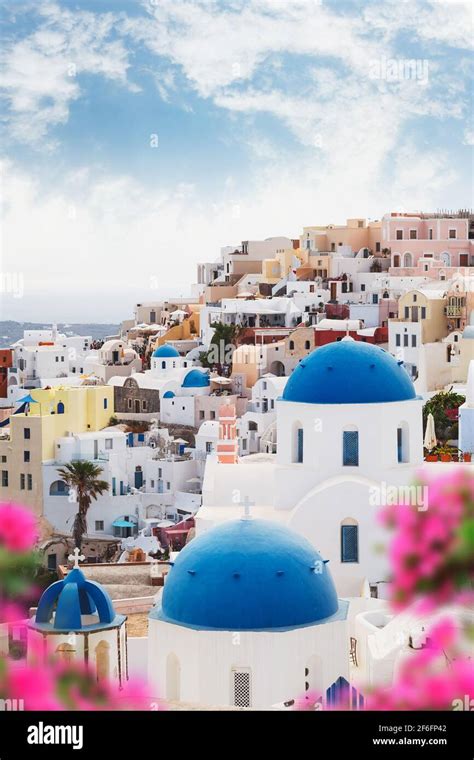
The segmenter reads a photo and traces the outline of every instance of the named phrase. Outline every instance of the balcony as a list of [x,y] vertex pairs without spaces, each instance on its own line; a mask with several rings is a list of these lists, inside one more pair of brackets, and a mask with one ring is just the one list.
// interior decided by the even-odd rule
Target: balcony
[[462,317],[463,307],[459,306],[447,306],[445,310],[446,316],[454,318],[458,318]]

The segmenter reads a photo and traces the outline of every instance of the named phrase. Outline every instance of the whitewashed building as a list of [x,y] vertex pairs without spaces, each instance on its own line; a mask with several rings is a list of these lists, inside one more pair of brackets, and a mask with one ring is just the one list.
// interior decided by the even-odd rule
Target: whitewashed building
[[277,455],[259,454],[243,457],[238,464],[221,464],[212,459],[207,462],[203,486],[203,507],[198,511],[196,526],[198,535],[212,526],[236,517],[239,509],[234,502],[236,490],[255,504],[255,516],[278,521],[302,534],[330,561],[333,576],[341,596],[359,596],[365,586],[372,585],[382,593],[387,573],[386,559],[374,547],[385,537],[376,520],[377,509],[385,503],[387,491],[411,484],[416,470],[423,460],[422,399],[416,397],[413,384],[402,364],[381,348],[346,337],[340,342],[329,344],[314,351],[299,364],[287,382],[281,399],[276,402]]

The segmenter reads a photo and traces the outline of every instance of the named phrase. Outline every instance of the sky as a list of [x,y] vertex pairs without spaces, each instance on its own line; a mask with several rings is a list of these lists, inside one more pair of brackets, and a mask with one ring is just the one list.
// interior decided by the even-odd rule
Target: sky
[[135,303],[189,294],[198,261],[215,261],[222,246],[279,235],[297,238],[305,225],[343,223],[350,216],[378,219],[386,212],[472,207],[473,83],[472,60],[473,2],[452,0],[126,0],[4,0],[1,15],[1,135],[2,191],[0,283],[1,319],[40,321],[111,322],[131,317]]

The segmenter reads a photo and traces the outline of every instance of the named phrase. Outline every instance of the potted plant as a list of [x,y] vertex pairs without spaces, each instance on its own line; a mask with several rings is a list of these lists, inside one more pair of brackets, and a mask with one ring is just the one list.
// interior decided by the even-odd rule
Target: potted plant
[[434,450],[430,450],[426,455],[425,457],[425,461],[430,462],[437,462],[438,460],[438,456],[437,451],[435,448]]
[[445,462],[447,462],[452,461],[453,457],[452,456],[452,451],[450,447],[448,446],[441,446],[437,448],[437,452],[439,456],[440,461]]
[[471,462],[472,456],[471,452],[462,452],[462,460],[465,462]]

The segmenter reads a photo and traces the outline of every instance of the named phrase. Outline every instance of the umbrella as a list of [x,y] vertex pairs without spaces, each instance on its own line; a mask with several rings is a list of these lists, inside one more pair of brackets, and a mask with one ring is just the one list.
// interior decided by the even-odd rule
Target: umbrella
[[216,376],[210,378],[212,382],[214,382],[218,384],[230,384],[232,383],[232,379],[220,376]]
[[17,400],[15,403],[29,403],[27,404],[34,403],[40,403],[34,399],[31,395],[32,394],[28,394],[22,398]]
[[181,438],[175,438],[177,439],[173,439],[172,443],[179,444],[184,444],[188,445],[188,441],[185,440]]
[[195,477],[192,478],[187,480],[186,482],[189,483],[196,483],[200,484],[201,480],[199,479],[201,478]]
[[429,413],[427,420],[424,441],[424,447],[429,451],[433,450],[437,444],[437,440],[436,435],[434,418],[432,413]]
[[187,316],[187,312],[183,311],[185,310],[178,309],[170,313],[170,317],[176,317]]

